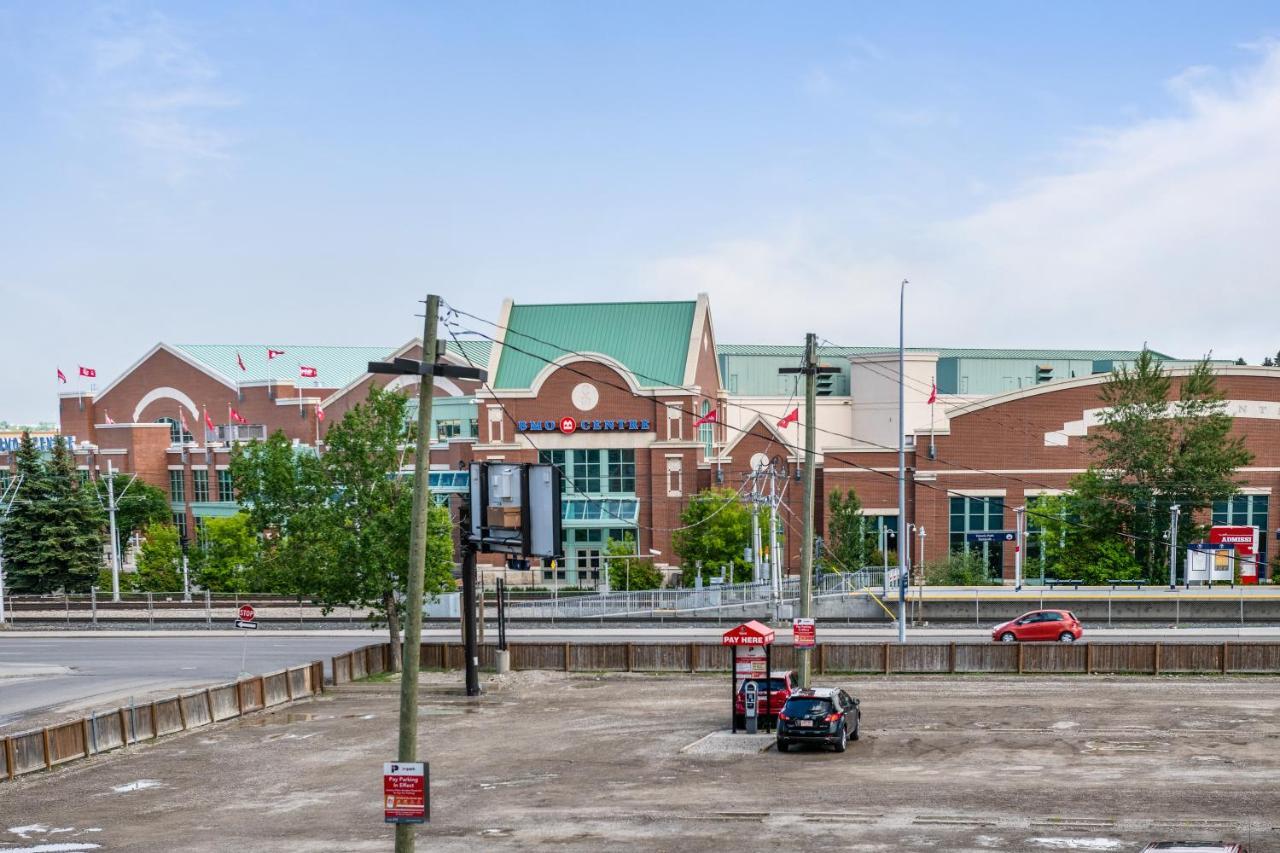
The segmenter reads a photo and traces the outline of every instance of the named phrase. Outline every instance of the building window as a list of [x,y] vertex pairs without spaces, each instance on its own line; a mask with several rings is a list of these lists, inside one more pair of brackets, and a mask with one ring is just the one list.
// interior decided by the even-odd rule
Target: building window
[[234,490],[231,472],[229,469],[218,469],[217,475],[218,499],[223,502],[234,502]]
[[667,485],[667,493],[668,497],[681,497],[683,492],[682,483],[682,459],[678,458],[668,458],[666,461]]
[[614,494],[633,494],[635,490],[635,451],[631,449],[611,449],[607,451],[608,457],[608,492]]
[[441,420],[437,422],[436,431],[437,440],[442,441],[446,441],[451,438],[459,437],[462,433],[462,421],[454,419],[452,420]]
[[999,543],[968,543],[967,533],[1004,530],[1004,497],[951,497],[950,502],[950,549],[954,552],[968,552],[972,549],[981,556],[992,577],[1002,577],[1002,562],[1003,546]]
[[162,417],[157,419],[156,423],[164,423],[168,425],[170,430],[170,439],[171,445],[177,445],[189,443],[193,443],[194,439],[191,433],[182,430],[179,420],[167,417]]
[[170,484],[170,500],[176,503],[180,503],[186,501],[184,472],[180,469],[171,469],[169,472]]
[[[710,459],[713,454],[713,434],[714,424],[710,423],[704,423],[699,426],[699,441],[703,446],[703,455],[705,459]],[[701,417],[705,417],[710,413],[711,403],[707,400],[703,400],[701,406]]]
[[1258,575],[1260,581],[1272,575],[1267,569],[1269,495],[1236,495],[1231,500],[1213,502],[1212,521],[1213,525],[1228,525],[1255,526],[1259,528]]
[[193,499],[196,502],[208,502],[210,497],[208,471],[203,469],[192,469]]
[[173,513],[173,522],[181,541],[185,542],[187,538],[187,518],[184,512]]

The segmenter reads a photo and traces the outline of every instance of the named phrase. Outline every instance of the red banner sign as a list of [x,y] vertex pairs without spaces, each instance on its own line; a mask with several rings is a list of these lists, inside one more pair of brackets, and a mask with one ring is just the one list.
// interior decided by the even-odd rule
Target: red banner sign
[[816,629],[815,620],[811,618],[795,618],[793,622],[793,644],[795,648],[813,648],[816,644]]
[[389,762],[384,764],[384,823],[429,823],[428,785],[428,765],[422,762]]

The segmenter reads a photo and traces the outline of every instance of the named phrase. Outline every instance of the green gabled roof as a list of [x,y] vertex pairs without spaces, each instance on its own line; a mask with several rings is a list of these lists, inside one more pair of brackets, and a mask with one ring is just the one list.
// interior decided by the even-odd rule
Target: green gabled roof
[[676,302],[653,302],[517,305],[511,307],[499,363],[493,385],[494,389],[525,389],[531,386],[535,377],[549,362],[572,352],[603,354],[619,362],[634,374],[635,382],[642,387],[677,387],[682,386],[696,304],[693,300]]
[[[268,361],[266,344],[175,344],[175,349],[232,381],[254,382],[266,380],[279,381],[299,380],[309,387],[342,388],[365,374],[370,361],[385,360],[401,347],[380,347],[271,344],[271,350],[284,350],[284,354]],[[483,367],[487,362],[491,343],[487,341],[462,341],[460,347],[451,341],[448,345],[449,350],[463,355],[476,365]],[[300,378],[299,365],[317,368],[317,376],[314,380]],[[237,361],[237,354],[244,360],[245,370],[241,370]]]

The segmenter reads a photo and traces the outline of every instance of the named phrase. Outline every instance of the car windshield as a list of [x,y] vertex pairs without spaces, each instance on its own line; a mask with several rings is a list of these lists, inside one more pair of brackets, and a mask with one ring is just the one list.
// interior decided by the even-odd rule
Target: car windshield
[[[751,679],[756,685],[758,692],[763,693],[767,691],[779,692],[786,690],[785,680],[781,678],[772,678],[768,679]],[[745,691],[745,682],[739,692]]]
[[784,713],[790,717],[797,718],[826,716],[832,712],[832,706],[830,700],[823,698],[792,698],[785,704]]

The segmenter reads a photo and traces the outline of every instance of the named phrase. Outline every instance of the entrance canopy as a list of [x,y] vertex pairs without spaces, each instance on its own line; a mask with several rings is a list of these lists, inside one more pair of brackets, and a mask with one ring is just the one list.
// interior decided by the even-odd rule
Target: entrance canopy
[[770,645],[774,642],[775,636],[774,630],[756,620],[752,620],[741,624],[726,632],[722,636],[722,645],[733,646],[763,646]]

